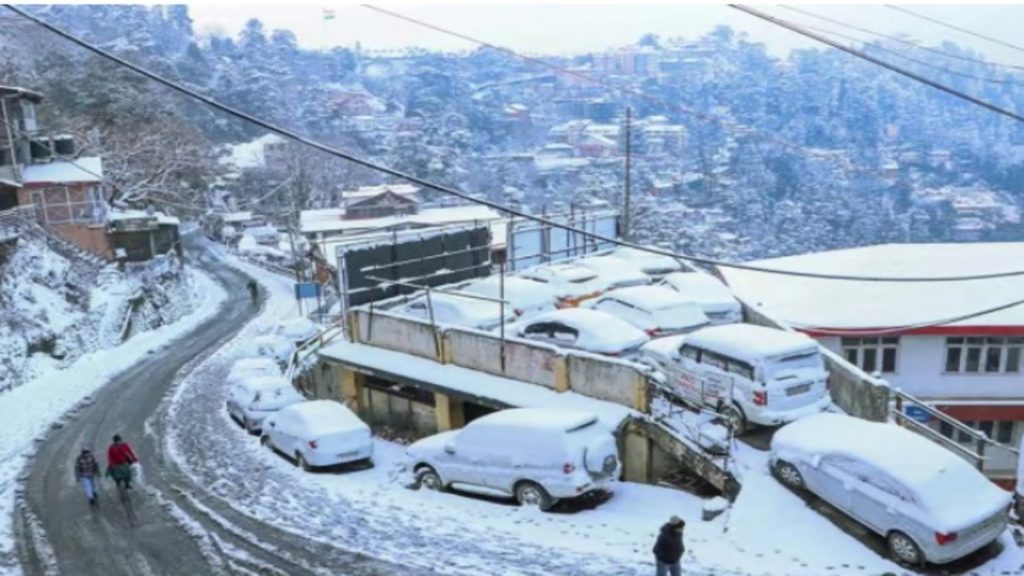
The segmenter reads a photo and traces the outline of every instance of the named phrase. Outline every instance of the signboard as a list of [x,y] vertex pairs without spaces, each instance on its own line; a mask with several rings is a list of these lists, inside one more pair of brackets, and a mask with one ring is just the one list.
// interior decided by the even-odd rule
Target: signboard
[[904,410],[907,417],[921,423],[928,423],[934,418],[929,412],[920,406],[912,405],[907,405]]
[[318,299],[321,295],[321,285],[313,282],[300,282],[294,284],[295,290],[296,299]]

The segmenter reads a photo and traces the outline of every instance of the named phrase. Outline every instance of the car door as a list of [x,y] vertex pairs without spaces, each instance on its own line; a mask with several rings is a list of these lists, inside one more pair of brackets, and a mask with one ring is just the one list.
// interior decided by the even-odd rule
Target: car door
[[853,490],[856,479],[854,461],[844,456],[838,455],[825,455],[812,464],[805,479],[810,489],[821,498],[847,514],[851,514],[850,510],[853,500]]
[[481,480],[481,474],[479,469],[482,464],[481,458],[486,449],[480,442],[479,434],[473,428],[465,428],[456,434],[443,448],[443,453],[438,458],[444,478],[447,482],[477,485]]
[[680,349],[678,358],[668,364],[675,387],[677,393],[689,401],[699,405],[701,399],[702,377],[702,367],[701,362],[702,350],[693,346],[683,344]]
[[901,486],[886,473],[866,463],[859,463],[858,469],[851,496],[851,510],[853,515],[864,524],[879,533],[884,533],[896,523],[901,501]]

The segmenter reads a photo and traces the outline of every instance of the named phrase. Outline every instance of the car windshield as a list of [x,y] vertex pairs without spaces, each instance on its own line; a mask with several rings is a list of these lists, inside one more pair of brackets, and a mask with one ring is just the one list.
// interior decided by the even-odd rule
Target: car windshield
[[598,276],[594,275],[579,274],[575,274],[567,278],[568,282],[576,284],[584,283],[595,279]]
[[769,359],[766,365],[768,378],[774,377],[780,373],[793,370],[816,369],[820,370],[823,369],[823,361],[821,355],[816,350]]

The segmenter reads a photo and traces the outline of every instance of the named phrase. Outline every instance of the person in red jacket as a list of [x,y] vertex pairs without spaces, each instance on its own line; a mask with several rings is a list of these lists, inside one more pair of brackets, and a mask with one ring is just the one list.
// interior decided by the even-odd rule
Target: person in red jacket
[[131,489],[132,471],[132,464],[137,463],[138,459],[129,444],[122,441],[121,435],[115,435],[107,453],[107,475],[112,477],[118,485],[122,485],[127,489]]

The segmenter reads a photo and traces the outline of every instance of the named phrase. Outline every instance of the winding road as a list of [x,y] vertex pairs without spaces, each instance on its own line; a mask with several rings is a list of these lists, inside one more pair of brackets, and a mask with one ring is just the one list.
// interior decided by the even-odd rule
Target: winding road
[[[256,314],[248,298],[229,298],[215,316],[195,330],[117,376],[94,396],[94,402],[45,438],[23,482],[15,519],[19,561],[27,576],[62,574],[75,576],[253,574],[292,575],[317,574],[356,576],[415,574],[405,569],[297,536],[233,511],[204,486],[194,485],[163,450],[161,441],[168,417],[163,400],[179,380],[234,335]],[[134,493],[133,502],[140,525],[132,528],[109,480],[100,482],[100,507],[91,510],[73,479],[72,464],[82,447],[90,447],[101,456],[114,433],[120,433],[133,444],[145,467],[145,488]],[[232,295],[244,294],[248,277],[225,264],[204,237],[188,239],[191,264],[205,271]]]

